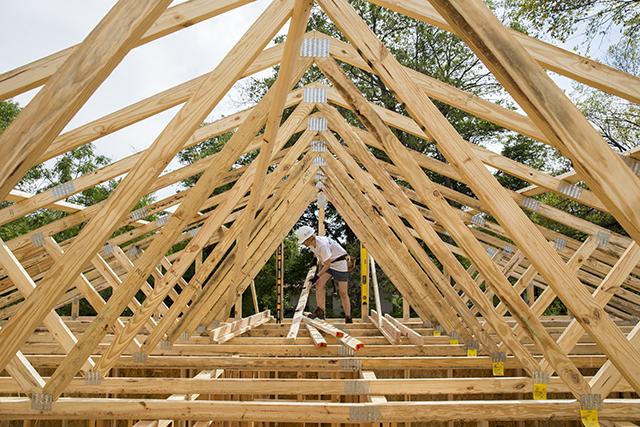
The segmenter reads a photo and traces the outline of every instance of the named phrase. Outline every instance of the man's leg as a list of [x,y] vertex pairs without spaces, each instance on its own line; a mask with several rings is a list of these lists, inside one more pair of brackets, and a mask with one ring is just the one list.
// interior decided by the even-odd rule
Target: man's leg
[[343,309],[346,317],[351,317],[351,310],[350,301],[348,293],[348,281],[339,281],[338,284],[339,289],[339,293]]
[[326,304],[325,301],[325,285],[331,276],[328,272],[319,277],[316,283],[316,301],[317,307],[325,311]]

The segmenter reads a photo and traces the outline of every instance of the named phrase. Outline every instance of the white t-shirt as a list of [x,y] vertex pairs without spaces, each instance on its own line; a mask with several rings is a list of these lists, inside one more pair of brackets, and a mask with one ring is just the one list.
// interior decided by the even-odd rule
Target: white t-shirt
[[[311,249],[317,259],[322,263],[323,263],[329,259],[334,259],[347,254],[346,250],[336,241],[326,236],[316,236],[315,239],[316,245]],[[330,268],[336,271],[344,272],[348,271],[346,259],[330,264]]]

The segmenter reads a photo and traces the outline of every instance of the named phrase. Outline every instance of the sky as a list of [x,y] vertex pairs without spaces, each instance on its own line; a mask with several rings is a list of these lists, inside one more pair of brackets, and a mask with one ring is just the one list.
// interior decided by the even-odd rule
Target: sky
[[[267,6],[270,0],[258,0],[231,11],[156,40],[131,51],[71,121],[65,130],[70,130],[109,113],[212,70],[224,57]],[[115,0],[21,0],[17,1],[3,1],[0,7],[0,40],[3,40],[0,58],[0,72],[5,72],[82,41],[116,2]],[[94,145],[99,153],[116,160],[147,148],[181,107],[178,106],[95,141]],[[240,103],[241,99],[236,86],[221,102],[206,120],[211,121],[244,108]],[[38,90],[34,89],[13,99],[24,107]],[[173,194],[177,187],[161,191],[157,196]],[[180,166],[175,159],[166,170],[172,170]],[[183,2],[174,0],[172,6]],[[281,32],[286,32],[287,23]]]

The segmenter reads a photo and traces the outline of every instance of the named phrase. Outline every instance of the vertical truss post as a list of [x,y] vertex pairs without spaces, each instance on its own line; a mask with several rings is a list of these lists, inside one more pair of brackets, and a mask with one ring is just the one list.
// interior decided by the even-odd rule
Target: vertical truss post
[[361,318],[364,322],[364,320],[368,319],[369,313],[369,263],[367,249],[365,245],[360,241],[360,245],[361,287]]
[[278,246],[276,253],[276,315],[277,313],[276,320],[279,324],[283,321],[284,315],[283,316],[284,310],[283,304],[284,296],[284,245],[283,243]]
[[317,196],[318,218],[318,236],[325,236],[325,211],[327,203],[326,200],[326,196],[320,191]]

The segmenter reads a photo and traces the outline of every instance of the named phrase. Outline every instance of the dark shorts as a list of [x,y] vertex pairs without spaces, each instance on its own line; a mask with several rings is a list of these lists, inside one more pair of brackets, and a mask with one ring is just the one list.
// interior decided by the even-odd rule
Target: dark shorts
[[348,282],[349,278],[349,272],[347,271],[343,272],[341,271],[337,271],[329,267],[328,272],[336,282]]

